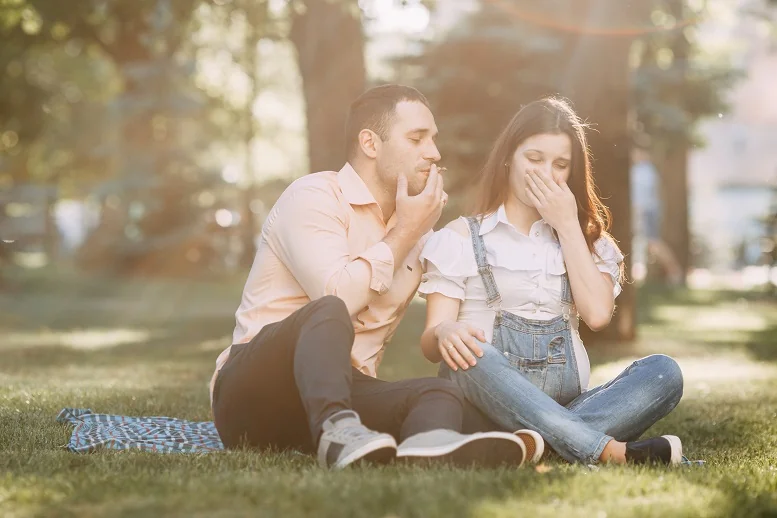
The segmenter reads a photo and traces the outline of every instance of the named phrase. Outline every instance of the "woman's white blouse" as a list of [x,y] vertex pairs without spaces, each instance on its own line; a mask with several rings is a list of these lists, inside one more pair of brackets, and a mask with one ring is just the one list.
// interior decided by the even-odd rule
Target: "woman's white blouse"
[[[534,223],[528,236],[521,233],[508,221],[503,205],[498,211],[483,220],[480,231],[485,243],[487,257],[502,299],[501,310],[526,318],[548,320],[562,314],[561,297],[562,275],[566,271],[560,245],[551,227],[543,219]],[[486,291],[478,273],[471,238],[448,228],[442,228],[427,241],[421,255],[421,261],[425,268],[418,294],[424,297],[431,293],[440,293],[448,297],[462,300],[458,319],[484,330],[488,343],[492,340],[495,311],[486,305]],[[623,256],[610,239],[602,237],[594,243],[596,254],[592,254],[597,268],[612,277],[614,286],[613,299],[620,294],[619,273]],[[590,376],[590,362],[578,332],[578,318],[571,318],[572,334],[582,390],[587,390]],[[461,218],[459,224],[468,229],[466,222]]]

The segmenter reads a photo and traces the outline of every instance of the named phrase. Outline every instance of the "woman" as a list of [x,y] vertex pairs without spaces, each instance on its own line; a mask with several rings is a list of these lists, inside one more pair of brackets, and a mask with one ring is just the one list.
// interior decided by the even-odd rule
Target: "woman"
[[[677,436],[665,436],[635,442],[643,432],[674,409],[682,395],[682,374],[674,359],[659,354],[638,360],[610,382],[587,391],[590,369],[587,355],[578,333],[578,316],[594,331],[609,325],[622,279],[623,256],[606,230],[609,213],[596,194],[583,124],[565,100],[549,98],[530,103],[517,113],[498,138],[481,173],[473,217],[457,219],[434,235],[421,253],[427,269],[419,291],[427,300],[427,323],[420,344],[428,360],[442,363],[440,375],[456,381],[469,401],[503,430],[521,430],[525,443],[533,430],[568,462],[677,463],[682,460],[682,444]],[[542,439],[537,439],[535,461],[542,454]]]

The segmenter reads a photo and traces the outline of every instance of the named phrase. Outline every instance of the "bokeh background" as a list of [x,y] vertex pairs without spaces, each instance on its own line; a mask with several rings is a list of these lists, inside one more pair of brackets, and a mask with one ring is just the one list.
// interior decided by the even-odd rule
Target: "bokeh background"
[[[635,335],[634,293],[645,279],[677,285],[731,285],[774,290],[777,165],[777,65],[774,3],[767,0],[524,1],[520,0],[177,0],[107,1],[3,0],[0,4],[0,228],[3,282],[9,286],[17,269],[66,269],[123,276],[202,278],[246,273],[264,216],[286,184],[302,175],[343,164],[342,128],[347,104],[369,85],[398,81],[421,88],[434,107],[452,200],[440,224],[460,214],[468,180],[475,176],[496,134],[522,104],[547,94],[566,95],[589,123],[597,184],[613,213],[613,233],[627,254],[630,283],[621,298],[615,324],[605,334],[627,340]],[[648,240],[643,231],[645,210],[650,210],[661,237]]]
[[[775,0],[83,0],[0,0],[0,516],[492,516],[777,516],[777,13]],[[343,126],[348,103],[370,85],[396,81],[418,87],[433,105],[451,200],[438,225],[458,216],[493,139],[521,105],[547,94],[567,96],[592,128],[589,135],[597,184],[614,217],[612,231],[626,255],[628,277],[612,325],[600,333],[583,332],[595,384],[611,379],[637,358],[653,353],[671,354],[684,370],[685,394],[677,409],[648,433],[682,436],[686,455],[708,462],[700,469],[589,468],[548,461],[537,469],[469,471],[390,468],[332,474],[316,469],[314,459],[286,454],[246,452],[188,456],[105,451],[79,456],[63,449],[73,430],[54,421],[64,407],[89,408],[99,413],[211,420],[207,388],[218,354],[229,344],[237,308],[264,218],[283,189],[298,176],[343,166]],[[379,372],[385,380],[436,374],[418,349],[426,305],[415,299],[388,348]]]

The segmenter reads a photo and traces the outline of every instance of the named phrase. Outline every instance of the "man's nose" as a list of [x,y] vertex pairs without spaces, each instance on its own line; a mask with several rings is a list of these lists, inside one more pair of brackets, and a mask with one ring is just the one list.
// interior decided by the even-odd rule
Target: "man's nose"
[[425,154],[426,154],[425,159],[434,162],[438,162],[441,158],[440,153],[435,143],[433,141],[427,150]]

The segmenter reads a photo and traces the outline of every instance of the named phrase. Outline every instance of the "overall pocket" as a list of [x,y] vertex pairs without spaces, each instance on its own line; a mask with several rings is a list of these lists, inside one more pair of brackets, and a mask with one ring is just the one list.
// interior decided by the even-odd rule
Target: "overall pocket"
[[559,402],[562,397],[566,371],[569,366],[568,348],[572,346],[570,333],[566,330],[553,330],[547,331],[542,329],[542,324],[537,324],[535,329],[531,331],[520,331],[507,327],[499,326],[499,332],[494,334],[499,338],[501,349],[513,368],[520,372],[523,376],[553,399]]
[[548,364],[546,356],[540,356],[535,343],[535,337],[532,333],[521,332],[505,326],[495,326],[494,332],[495,338],[495,345],[501,350],[511,366],[537,387],[544,390],[546,373]]

